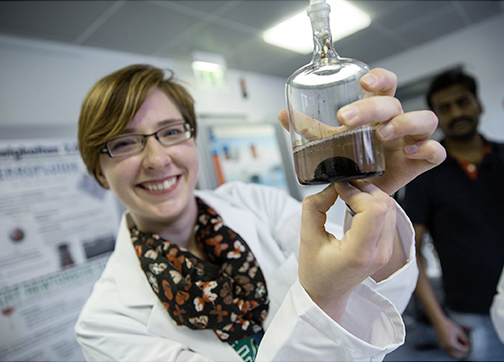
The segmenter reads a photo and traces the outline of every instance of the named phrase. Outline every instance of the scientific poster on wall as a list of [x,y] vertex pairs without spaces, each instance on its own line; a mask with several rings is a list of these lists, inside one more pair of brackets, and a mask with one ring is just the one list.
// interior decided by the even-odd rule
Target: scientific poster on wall
[[0,141],[0,336],[0,361],[83,361],[84,357],[75,339],[73,328],[79,313],[90,293],[94,283],[99,277],[113,248],[120,216],[118,207],[111,193],[102,189],[87,172],[78,152],[76,141],[61,139],[42,139],[36,140]]

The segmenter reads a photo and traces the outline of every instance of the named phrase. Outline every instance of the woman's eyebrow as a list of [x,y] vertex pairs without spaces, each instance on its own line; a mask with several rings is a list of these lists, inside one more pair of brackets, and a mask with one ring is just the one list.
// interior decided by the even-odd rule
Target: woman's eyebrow
[[[177,118],[179,117],[175,118],[172,118],[160,121],[156,124],[158,129],[172,124],[186,121],[182,118]],[[121,135],[134,134],[140,134],[136,129],[127,127],[119,134]]]
[[182,118],[180,118],[176,117],[178,118],[173,118],[164,120],[159,122],[158,125],[158,127],[161,127],[176,123],[184,122],[186,121]]

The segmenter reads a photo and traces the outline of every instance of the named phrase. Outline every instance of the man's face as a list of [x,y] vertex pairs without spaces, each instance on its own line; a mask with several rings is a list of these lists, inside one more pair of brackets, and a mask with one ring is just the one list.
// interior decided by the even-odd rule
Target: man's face
[[479,117],[482,112],[482,108],[477,98],[461,84],[456,84],[436,92],[432,95],[431,99],[433,110],[437,115],[439,119],[439,126],[447,138],[457,140],[469,139],[477,133],[477,128],[479,121]]

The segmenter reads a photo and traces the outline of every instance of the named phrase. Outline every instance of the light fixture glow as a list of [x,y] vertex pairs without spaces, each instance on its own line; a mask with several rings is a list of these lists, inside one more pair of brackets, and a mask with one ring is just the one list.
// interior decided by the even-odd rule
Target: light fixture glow
[[192,64],[193,69],[196,70],[201,71],[216,72],[220,71],[225,70],[225,66],[224,66],[220,64],[207,62],[199,61],[193,61]]
[[[263,35],[263,40],[268,43],[292,51],[303,54],[310,54],[313,50],[313,40],[310,20],[305,10],[268,30]],[[330,19],[330,26],[333,42],[334,42],[369,26],[371,22],[369,15],[344,0],[325,0],[331,6]]]
[[217,88],[223,88],[227,87],[227,83],[226,70],[227,72],[226,60],[224,56],[220,54],[196,50],[195,49],[192,53],[193,60],[192,65],[193,72],[197,80],[199,85],[206,87]]

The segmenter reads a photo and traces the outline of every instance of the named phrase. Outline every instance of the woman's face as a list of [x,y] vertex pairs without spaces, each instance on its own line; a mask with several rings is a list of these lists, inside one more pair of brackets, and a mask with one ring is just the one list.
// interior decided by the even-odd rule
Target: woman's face
[[[181,219],[188,220],[196,216],[196,206],[193,191],[197,181],[198,163],[196,146],[193,138],[178,144],[167,146],[162,146],[153,135],[147,138],[145,147],[141,152],[128,156],[111,158],[106,154],[100,155],[101,173],[99,177],[116,195],[127,207],[135,223],[140,230],[148,232],[161,232],[161,224],[165,227]],[[146,99],[123,133],[128,134],[151,134],[170,123],[183,121],[183,117],[175,104],[164,92],[156,88]]]

